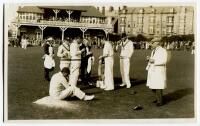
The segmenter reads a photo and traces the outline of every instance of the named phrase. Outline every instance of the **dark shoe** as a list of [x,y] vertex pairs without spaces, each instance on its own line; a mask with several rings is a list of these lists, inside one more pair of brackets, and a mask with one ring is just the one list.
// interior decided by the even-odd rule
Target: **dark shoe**
[[130,92],[130,95],[135,95],[137,92],[134,90]]
[[140,105],[136,105],[133,109],[134,110],[142,110],[144,108]]
[[153,103],[157,103],[157,100],[154,100]]
[[157,103],[156,106],[158,106],[158,107],[163,105],[163,103]]

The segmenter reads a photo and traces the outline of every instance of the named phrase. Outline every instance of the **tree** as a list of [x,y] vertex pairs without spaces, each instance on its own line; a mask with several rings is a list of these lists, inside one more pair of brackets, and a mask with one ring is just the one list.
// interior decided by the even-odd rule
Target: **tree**
[[8,37],[12,37],[12,30],[8,30]]
[[148,39],[146,37],[141,34],[138,34],[136,38],[137,43],[138,42],[145,41]]

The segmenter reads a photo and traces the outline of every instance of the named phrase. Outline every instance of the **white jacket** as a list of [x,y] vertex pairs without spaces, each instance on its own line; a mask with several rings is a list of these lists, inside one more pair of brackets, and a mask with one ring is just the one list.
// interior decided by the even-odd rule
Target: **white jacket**
[[[81,52],[79,48],[80,47],[78,43],[77,42],[73,42],[70,46],[70,53],[72,61],[74,59],[81,59]],[[76,41],[75,39],[74,41]]]
[[166,69],[167,57],[167,53],[166,49],[163,48],[159,46],[160,47],[157,47],[155,52],[153,56],[153,52],[152,50],[151,57],[150,59],[154,59],[154,63],[148,63],[148,65],[146,69],[148,70],[147,85],[150,89],[165,89],[167,85],[166,84]]
[[44,67],[50,69],[53,67],[55,67],[55,62],[52,56],[48,55],[45,55],[44,58],[45,58],[44,63]]
[[127,41],[123,42],[123,45],[121,45],[121,52],[120,56],[124,58],[131,58],[132,54],[133,54],[134,50],[133,42],[127,39],[125,40]]

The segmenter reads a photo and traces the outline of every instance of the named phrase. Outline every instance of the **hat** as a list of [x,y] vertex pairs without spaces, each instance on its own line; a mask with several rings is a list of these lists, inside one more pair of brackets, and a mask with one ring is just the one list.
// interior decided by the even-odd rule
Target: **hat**
[[52,41],[53,39],[54,38],[50,37],[46,40],[48,41]]
[[161,38],[154,38],[150,41],[153,42],[161,42]]
[[121,38],[127,37],[126,33],[122,33]]

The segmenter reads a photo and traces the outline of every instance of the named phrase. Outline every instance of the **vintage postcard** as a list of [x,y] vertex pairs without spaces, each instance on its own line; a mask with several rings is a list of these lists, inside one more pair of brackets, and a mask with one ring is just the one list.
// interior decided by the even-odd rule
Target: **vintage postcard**
[[87,2],[64,2],[59,3],[46,1],[45,3],[34,2],[22,3],[3,3],[3,17],[4,37],[3,41],[4,95],[4,123],[13,122],[45,122],[49,120],[57,122],[73,122],[78,120],[78,122],[101,122],[102,120],[106,122],[141,123],[147,122],[165,123],[169,122],[176,123],[196,123],[197,119],[197,96],[196,65],[197,51],[196,47],[197,43],[197,3],[193,1],[179,2],[129,2]]

